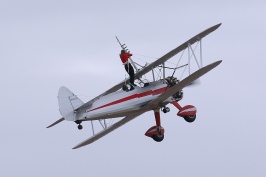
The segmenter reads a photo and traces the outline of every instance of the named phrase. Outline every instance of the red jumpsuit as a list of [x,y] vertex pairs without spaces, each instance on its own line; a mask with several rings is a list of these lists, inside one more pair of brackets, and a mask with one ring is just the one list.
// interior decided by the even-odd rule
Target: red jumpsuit
[[135,78],[134,80],[134,70],[130,62],[128,62],[128,58],[133,55],[129,53],[123,53],[121,54],[120,55],[121,61],[122,61],[125,67],[125,69],[129,75],[130,77],[130,82],[132,85],[136,85],[134,83]]
[[133,55],[129,53],[125,53],[120,55],[121,60],[123,63],[124,65],[127,61],[128,63],[128,58]]

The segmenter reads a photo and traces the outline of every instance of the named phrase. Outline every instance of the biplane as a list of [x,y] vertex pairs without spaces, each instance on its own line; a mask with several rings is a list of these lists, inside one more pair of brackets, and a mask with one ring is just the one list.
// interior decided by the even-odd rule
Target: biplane
[[[217,29],[222,24],[218,24],[211,27],[198,34],[163,56],[155,61],[140,68],[137,68],[133,60],[131,60],[135,68],[135,78],[141,82],[133,89],[130,89],[129,78],[127,78],[98,96],[85,103],[74,94],[67,88],[63,86],[59,89],[58,98],[59,107],[62,118],[47,127],[47,129],[65,120],[74,122],[78,125],[78,129],[82,129],[82,122],[86,121],[90,121],[91,123],[93,135],[73,148],[76,149],[92,143],[132,120],[148,111],[153,111],[156,124],[146,131],[145,135],[152,138],[155,141],[159,142],[163,140],[165,131],[161,124],[160,110],[165,113],[170,112],[170,108],[166,105],[171,104],[178,109],[177,116],[183,117],[186,122],[193,122],[196,118],[197,108],[192,105],[181,106],[179,102],[183,97],[183,89],[220,64],[222,61],[217,61],[204,67],[200,66],[198,70],[179,81],[173,74],[167,77],[165,75],[165,69],[167,69],[165,62],[177,54],[186,49],[191,49],[190,56],[195,55],[191,46],[195,43],[199,42],[201,45],[201,40],[206,36]],[[156,80],[153,75],[153,80],[148,82],[141,79],[145,74],[150,73],[154,74],[153,70],[159,67],[161,68],[163,73],[161,78]],[[95,133],[94,126],[94,122],[96,121],[100,122],[103,129]],[[118,118],[118,121],[110,125],[106,124],[106,120],[113,119]],[[117,39],[122,48],[127,50],[127,46],[123,44]]]

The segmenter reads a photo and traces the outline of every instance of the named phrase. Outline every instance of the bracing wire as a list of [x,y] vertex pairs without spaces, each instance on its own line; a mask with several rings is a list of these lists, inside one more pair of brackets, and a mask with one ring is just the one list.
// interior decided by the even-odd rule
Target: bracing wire
[[[165,63],[176,66],[173,68],[175,68],[172,74],[172,76],[174,75],[176,71],[179,67],[178,67],[181,61],[186,50],[186,49],[182,51],[177,63],[174,63],[170,61],[166,61]],[[134,59],[144,62],[147,64],[147,61],[141,58],[139,58],[141,57],[143,57],[151,59],[159,59],[155,57],[154,57],[141,54],[134,53]],[[157,76],[157,81],[160,77],[161,79],[162,73],[161,69],[160,68],[158,72],[156,69],[154,70]],[[184,74],[188,67],[188,66],[187,64],[184,68],[184,69],[180,77],[180,79],[182,78]],[[195,51],[197,49],[199,42],[197,42],[193,48],[193,50],[191,47],[191,50]],[[188,56],[189,60],[190,60],[193,55],[194,54],[190,54],[190,56]],[[187,48],[187,50],[190,50],[190,48]],[[138,56],[139,56],[141,56],[139,57]]]

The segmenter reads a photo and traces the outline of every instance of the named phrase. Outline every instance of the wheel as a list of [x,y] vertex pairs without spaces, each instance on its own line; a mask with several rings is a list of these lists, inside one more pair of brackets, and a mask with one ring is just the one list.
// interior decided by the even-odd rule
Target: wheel
[[164,134],[157,134],[159,135],[154,135],[152,136],[153,140],[157,142],[161,142],[164,138]]
[[195,121],[196,117],[196,115],[192,115],[194,116],[184,116],[184,119],[188,122],[190,123]]
[[162,112],[165,113],[170,112],[170,108],[168,107],[166,107],[162,109]]
[[78,126],[79,131],[80,130],[84,127],[80,124]]

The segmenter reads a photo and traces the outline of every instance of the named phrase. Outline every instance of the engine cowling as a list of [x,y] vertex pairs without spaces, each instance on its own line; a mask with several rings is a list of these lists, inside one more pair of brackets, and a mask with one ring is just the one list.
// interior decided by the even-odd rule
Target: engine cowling
[[176,79],[178,78],[171,76],[169,76],[164,79],[167,81],[167,85],[170,87],[174,86],[175,84],[179,82],[180,81]]

